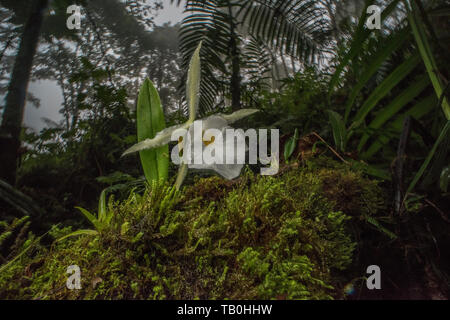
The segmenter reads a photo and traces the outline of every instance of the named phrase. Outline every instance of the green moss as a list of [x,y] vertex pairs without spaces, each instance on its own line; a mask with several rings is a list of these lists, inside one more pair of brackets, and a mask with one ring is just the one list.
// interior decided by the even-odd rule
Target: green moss
[[[347,222],[352,216],[378,210],[382,198],[376,183],[337,165],[333,167],[313,166],[293,169],[275,177],[265,177],[246,172],[236,181],[225,181],[216,177],[201,179],[178,193],[172,187],[152,185],[143,195],[133,194],[123,203],[110,203],[110,210],[114,210],[114,217],[110,227],[97,236],[85,236],[56,242],[49,248],[40,247],[17,261],[0,275],[0,298],[104,299],[323,299],[337,297],[335,273],[350,265],[355,245],[347,228]],[[65,269],[70,265],[77,265],[81,268],[82,290],[67,290],[65,284],[68,276]],[[55,229],[51,232],[56,238],[71,231]],[[364,204],[368,201],[374,204],[368,209]]]

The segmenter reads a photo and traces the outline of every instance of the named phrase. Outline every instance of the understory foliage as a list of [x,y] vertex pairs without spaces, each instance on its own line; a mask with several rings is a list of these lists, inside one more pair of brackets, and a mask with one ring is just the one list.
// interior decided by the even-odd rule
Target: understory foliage
[[329,131],[323,114],[327,107],[326,102],[324,98],[327,93],[326,83],[322,74],[316,69],[311,67],[306,69],[303,73],[298,73],[292,78],[288,78],[283,81],[280,92],[265,90],[261,90],[257,98],[254,99],[254,105],[261,109],[261,112],[255,116],[259,124],[266,127],[269,126],[280,129],[282,133],[292,133],[295,128],[300,128],[301,135],[315,131],[320,133]]
[[[117,202],[110,198],[109,207],[114,213],[108,228],[95,235],[54,241],[50,246],[38,245],[11,264],[0,275],[0,298],[43,299],[225,299],[329,299],[342,296],[342,286],[337,275],[351,264],[356,245],[349,227],[353,220],[358,223],[365,214],[375,215],[382,206],[383,196],[376,182],[333,162],[327,161],[320,163],[307,162],[305,166],[295,166],[274,177],[255,175],[248,169],[238,180],[227,181],[218,177],[200,178],[179,191],[167,185],[151,184],[143,194],[132,193],[126,201]],[[81,270],[82,290],[68,290],[66,268],[71,265],[78,265]],[[61,229],[55,226],[48,234],[56,240],[72,231],[70,227]]]

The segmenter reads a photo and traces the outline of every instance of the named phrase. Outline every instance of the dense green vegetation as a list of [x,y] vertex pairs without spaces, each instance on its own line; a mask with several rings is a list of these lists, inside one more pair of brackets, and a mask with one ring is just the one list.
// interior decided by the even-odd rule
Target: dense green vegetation
[[[449,33],[449,0],[279,0],[235,1],[223,0],[169,1],[186,9],[186,17],[180,24],[156,26],[153,17],[168,1],[149,2],[110,0],[72,1],[20,1],[0,0],[0,96],[5,100],[0,106],[0,299],[176,299],[269,299],[448,298],[450,287],[450,186]],[[187,164],[174,165],[168,156],[175,144],[166,137],[175,127],[189,128],[195,119],[207,119],[213,115],[225,119],[236,128],[275,128],[280,130],[279,173],[271,177],[259,175],[260,165],[246,165],[238,178],[229,181],[209,170],[188,170]],[[46,127],[39,132],[23,124],[24,110],[40,103],[27,89],[29,81],[48,80],[63,91],[59,121],[45,119]],[[364,289],[367,265],[380,264],[384,274],[383,293]],[[83,273],[82,290],[68,290],[65,286],[68,265],[79,265]],[[82,29],[66,30],[67,6],[74,3],[82,6]],[[381,29],[367,28],[367,6],[379,6]]]
[[[320,160],[308,162],[304,167],[294,167],[276,177],[263,177],[247,171],[237,181],[226,181],[217,177],[199,179],[180,193],[172,187],[154,183],[141,195],[133,194],[125,201],[110,200],[108,208],[113,219],[101,227],[98,234],[64,238],[71,228],[52,228],[48,235],[55,241],[50,248],[38,245],[34,249],[35,253],[2,271],[0,282],[3,298],[116,298],[163,299],[167,298],[190,299],[250,299],[254,298],[327,299],[343,295],[343,284],[336,275],[351,264],[355,246],[350,229],[351,224],[359,225],[369,217],[375,217],[383,207],[384,197],[377,183],[362,178],[360,174],[334,162]],[[65,289],[66,265],[77,264],[83,271],[82,291],[71,292]],[[342,213],[343,208],[352,215]],[[12,230],[14,226],[8,226],[6,230]]]

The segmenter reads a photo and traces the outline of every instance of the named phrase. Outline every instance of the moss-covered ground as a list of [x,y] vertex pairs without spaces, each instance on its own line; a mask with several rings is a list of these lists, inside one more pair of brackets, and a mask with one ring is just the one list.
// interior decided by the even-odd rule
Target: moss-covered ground
[[[199,178],[178,192],[168,185],[150,185],[144,194],[132,193],[126,201],[116,202],[111,198],[108,209],[113,211],[112,221],[96,235],[86,235],[54,241],[74,230],[54,227],[47,236],[49,244],[37,244],[0,272],[0,299],[262,299],[329,299],[342,297],[344,284],[341,275],[351,265],[356,245],[351,226],[383,209],[383,194],[376,182],[340,164],[326,160],[294,165],[275,176],[260,176],[247,169],[238,180],[227,181],[217,177]],[[78,265],[81,270],[81,290],[66,289],[67,269],[69,265]]]

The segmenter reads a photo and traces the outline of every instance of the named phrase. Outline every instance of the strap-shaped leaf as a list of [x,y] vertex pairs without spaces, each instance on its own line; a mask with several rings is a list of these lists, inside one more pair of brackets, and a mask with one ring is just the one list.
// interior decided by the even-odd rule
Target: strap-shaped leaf
[[[0,267],[0,273],[1,273],[5,270],[24,255],[31,249],[35,247],[40,241],[44,235],[39,237],[38,237],[32,241],[32,243],[24,249],[16,256],[8,262]],[[47,231],[46,235],[48,233]]]
[[106,189],[104,189],[101,193],[100,195],[98,207],[98,219],[100,223],[106,221],[107,214],[106,201]]
[[386,228],[373,217],[369,216],[365,216],[365,218],[367,221],[368,222],[374,226],[380,231],[388,236],[393,240],[397,238],[397,235],[392,232]]
[[86,235],[90,235],[90,236],[99,234],[98,233],[96,230],[84,229],[80,230],[78,230],[73,232],[58,239],[55,241],[57,242],[61,241],[70,237]]
[[[144,141],[155,137],[157,133],[165,129],[165,120],[158,92],[150,80],[146,79],[143,84],[139,93],[137,109],[137,128],[138,142]],[[140,157],[146,179],[148,181],[167,180],[168,176],[168,171],[169,161],[168,154],[169,152],[168,145],[162,145],[155,149],[150,149],[146,150],[140,149]],[[127,150],[126,154],[137,149],[136,147],[130,151]]]
[[333,136],[335,143],[336,148],[340,151],[344,151],[346,146],[347,136],[347,132],[342,117],[337,113],[331,110],[327,110],[327,111],[329,118],[330,123],[332,127]]
[[[342,73],[345,69],[351,60],[360,53],[366,40],[372,31],[369,29],[365,29],[364,27],[366,20],[367,15],[366,10],[363,10],[362,16],[359,21],[358,27],[356,32],[350,49],[346,55],[343,58],[340,63],[337,67],[330,81],[329,90],[329,98],[338,84]],[[381,14],[381,21],[384,21],[396,8],[399,0],[394,0],[385,8]],[[366,6],[373,4],[374,0],[369,0]]]
[[373,91],[358,111],[356,115],[353,123],[351,127],[355,127],[360,125],[370,111],[376,106],[379,101],[383,98],[403,79],[418,65],[420,61],[420,57],[418,54],[414,54],[399,66],[378,86]]
[[436,103],[436,99],[435,95],[430,95],[419,101],[416,105],[400,116],[391,122],[383,131],[389,133],[380,135],[372,144],[361,156],[362,159],[367,159],[371,157],[379,151],[384,145],[388,144],[393,137],[390,133],[399,133],[401,130],[403,121],[406,116],[410,116],[417,120],[418,120],[433,110]]
[[431,151],[430,151],[422,165],[407,189],[407,193],[411,192],[414,188],[419,180],[420,179],[427,168],[435,153],[442,140],[446,139],[450,133],[450,120],[448,120],[446,124],[442,130]]
[[360,152],[370,137],[370,133],[375,131],[382,127],[382,126],[396,114],[408,103],[422,92],[430,83],[427,75],[423,75],[416,79],[413,84],[401,93],[385,107],[379,112],[373,121],[369,124],[368,128],[369,128],[368,132],[363,135],[358,146],[358,151]]
[[364,162],[351,159],[348,159],[348,160],[353,168],[357,169],[362,171],[368,175],[387,181],[391,181],[392,180],[391,175],[391,173],[387,170],[383,168],[380,168],[380,166],[370,165]]
[[345,114],[344,119],[346,124],[352,108],[356,99],[361,91],[374,74],[379,70],[382,65],[391,54],[396,50],[408,39],[410,34],[409,29],[405,28],[398,32],[393,34],[390,39],[386,39],[386,44],[381,48],[378,51],[371,59],[371,63],[370,64],[359,79],[352,91],[346,105],[345,110]]
[[[412,9],[407,5],[408,11],[409,9],[408,18],[409,22],[420,53],[428,74],[437,96],[440,99],[444,92],[443,86],[439,77],[438,76],[439,73],[437,65],[429,43],[426,36],[423,24],[420,19],[417,13],[418,9],[415,2],[413,0],[412,4],[413,8]],[[441,106],[445,116],[447,120],[450,120],[450,106],[445,96],[443,96],[443,100]]]

